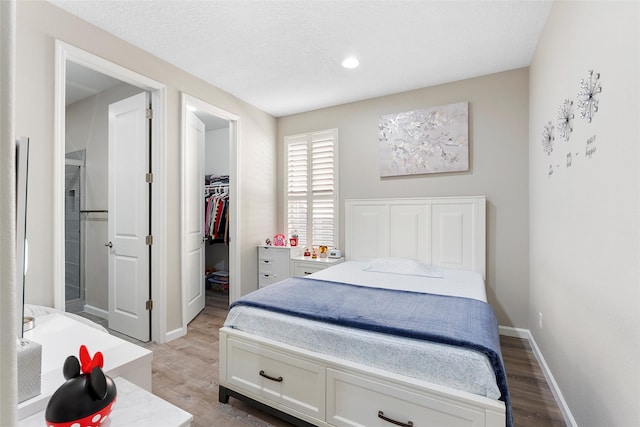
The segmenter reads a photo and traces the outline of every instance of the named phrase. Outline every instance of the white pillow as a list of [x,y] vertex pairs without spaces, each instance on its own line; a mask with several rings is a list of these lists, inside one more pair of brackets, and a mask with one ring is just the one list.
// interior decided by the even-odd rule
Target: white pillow
[[442,278],[444,269],[441,267],[428,265],[414,259],[408,258],[400,258],[386,257],[384,258],[377,258],[369,262],[363,270],[367,271],[407,275],[419,276],[435,278]]

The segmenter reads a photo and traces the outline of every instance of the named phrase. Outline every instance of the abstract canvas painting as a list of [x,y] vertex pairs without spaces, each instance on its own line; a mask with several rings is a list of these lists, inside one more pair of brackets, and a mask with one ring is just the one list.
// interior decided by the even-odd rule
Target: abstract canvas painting
[[468,132],[468,102],[461,102],[437,107],[381,116],[379,122],[380,170],[380,177],[449,172],[467,171],[469,167]]

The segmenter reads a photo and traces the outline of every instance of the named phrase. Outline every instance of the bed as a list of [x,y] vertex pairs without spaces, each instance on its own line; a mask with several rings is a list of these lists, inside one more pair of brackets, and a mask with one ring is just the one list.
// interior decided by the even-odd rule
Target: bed
[[[293,278],[262,289],[234,302],[220,334],[220,402],[227,402],[230,396],[250,402],[298,426],[469,426],[502,427],[511,425],[506,375],[501,361],[495,316],[487,303],[484,284],[485,266],[485,198],[475,197],[440,198],[345,200],[345,246],[346,262],[303,278]],[[434,323],[434,317],[449,318],[453,314],[464,327]],[[383,311],[385,320],[371,322]]]

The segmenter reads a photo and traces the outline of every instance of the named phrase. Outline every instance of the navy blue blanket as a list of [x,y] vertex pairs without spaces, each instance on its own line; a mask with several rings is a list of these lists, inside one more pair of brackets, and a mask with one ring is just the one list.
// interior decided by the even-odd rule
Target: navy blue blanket
[[457,346],[481,352],[488,357],[493,367],[501,394],[500,400],[506,403],[507,427],[512,427],[511,408],[506,376],[500,348],[497,319],[493,310],[489,304],[474,299],[359,286],[304,278],[290,278],[246,295],[233,302],[230,306],[244,305],[348,327]]

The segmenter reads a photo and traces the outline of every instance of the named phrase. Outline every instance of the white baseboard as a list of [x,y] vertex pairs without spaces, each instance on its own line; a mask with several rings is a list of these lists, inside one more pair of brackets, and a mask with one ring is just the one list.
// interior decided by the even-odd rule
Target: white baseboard
[[528,340],[530,344],[535,357],[542,371],[567,425],[571,427],[578,427],[578,426],[570,410],[554,377],[530,331],[531,330],[503,326],[499,326],[499,333],[502,335],[520,338]]
[[187,329],[185,328],[180,327],[166,333],[164,342],[168,342],[174,340],[183,336],[187,334]]
[[103,319],[107,319],[108,321],[108,311],[103,309],[88,305],[85,304],[84,309],[85,312],[99,317]]

